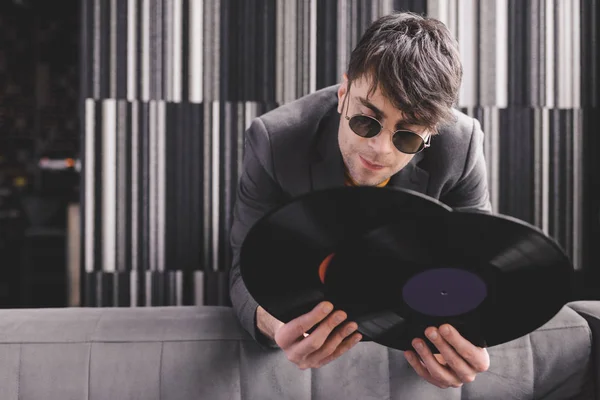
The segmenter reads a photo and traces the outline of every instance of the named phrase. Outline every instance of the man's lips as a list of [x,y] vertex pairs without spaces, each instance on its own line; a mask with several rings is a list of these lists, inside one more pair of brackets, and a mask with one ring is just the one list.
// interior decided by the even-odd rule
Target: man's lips
[[384,168],[384,166],[372,163],[369,161],[360,156],[358,157],[362,160],[361,161],[366,168],[373,170],[380,170]]

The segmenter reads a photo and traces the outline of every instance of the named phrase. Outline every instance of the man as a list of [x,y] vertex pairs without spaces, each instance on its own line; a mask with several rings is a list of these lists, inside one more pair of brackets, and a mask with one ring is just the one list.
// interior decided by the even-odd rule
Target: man
[[[429,195],[456,209],[491,212],[483,148],[483,133],[478,122],[454,109],[462,77],[462,69],[456,44],[447,28],[439,21],[408,13],[399,13],[380,18],[369,27],[351,56],[348,69],[340,85],[322,89],[256,118],[246,132],[243,174],[239,183],[231,237],[233,256],[230,284],[232,304],[242,325],[260,344],[281,348],[290,360],[303,369],[323,366],[345,353],[361,340],[355,321],[347,321],[343,310],[332,311],[333,305],[324,301],[307,314],[285,324],[268,314],[249,294],[240,276],[239,251],[248,229],[270,210],[306,192],[344,185],[363,185],[407,188]],[[419,338],[412,341],[415,349],[404,353],[409,363],[421,377],[438,387],[459,387],[490,367],[487,351],[468,342],[451,326],[428,327],[425,333],[441,353],[435,357]]]

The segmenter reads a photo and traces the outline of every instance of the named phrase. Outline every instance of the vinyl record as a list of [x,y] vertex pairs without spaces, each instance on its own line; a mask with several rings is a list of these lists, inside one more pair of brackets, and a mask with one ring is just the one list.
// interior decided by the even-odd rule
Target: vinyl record
[[386,346],[402,350],[411,348],[411,341],[416,337],[424,338],[432,350],[437,351],[423,335],[427,327],[450,323],[466,338],[476,345],[490,347],[516,339],[544,325],[572,298],[572,266],[569,259],[557,244],[536,228],[524,222],[507,216],[478,213],[453,212],[431,218],[411,217],[408,231],[405,224],[392,223],[376,229],[341,246],[330,259],[322,280],[325,297],[359,324],[359,331],[370,339]]
[[407,215],[436,215],[448,213],[451,209],[439,202],[416,192],[386,188],[365,188],[342,187],[309,193],[299,197],[267,214],[250,229],[242,245],[240,253],[240,269],[243,280],[249,292],[261,306],[280,321],[286,322],[309,311],[321,301],[325,300],[322,283],[319,279],[319,267],[328,256],[345,242],[394,221],[402,223]]
[[309,311],[321,301],[327,300],[348,314],[348,320],[356,321],[364,338],[392,348],[403,350],[412,348],[411,341],[416,337],[423,338],[433,351],[438,351],[424,336],[425,327],[450,323],[467,339],[480,346],[494,346],[520,337],[538,328],[553,317],[570,298],[572,266],[568,258],[557,244],[538,229],[522,221],[507,216],[476,213],[456,212],[436,201],[411,191],[381,188],[342,188],[308,194],[295,200],[264,217],[250,231],[243,245],[240,259],[242,276],[250,293],[264,309],[285,323]]

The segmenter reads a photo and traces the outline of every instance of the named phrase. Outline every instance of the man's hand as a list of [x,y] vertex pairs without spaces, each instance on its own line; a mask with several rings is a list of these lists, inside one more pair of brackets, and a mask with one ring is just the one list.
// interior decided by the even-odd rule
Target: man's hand
[[425,330],[425,334],[441,353],[434,356],[424,342],[416,338],[412,343],[418,355],[411,351],[405,351],[404,355],[417,374],[432,384],[441,388],[459,387],[474,380],[477,374],[488,370],[490,362],[489,355],[486,349],[477,347],[461,336],[457,330],[446,323],[438,329],[430,327]]
[[[274,325],[268,322],[272,327],[260,330],[272,338],[285,353],[287,358],[303,370],[310,368],[319,368],[331,362],[349,350],[361,340],[362,336],[357,331],[357,323],[345,321],[347,317],[346,313],[340,310],[333,311],[333,305],[328,302],[322,302],[309,312],[285,324],[276,320],[263,310],[257,312],[259,328],[261,327],[261,319],[266,320],[267,316],[261,318],[260,314],[266,314],[273,320],[278,322]],[[318,325],[310,334],[306,333],[318,324]]]

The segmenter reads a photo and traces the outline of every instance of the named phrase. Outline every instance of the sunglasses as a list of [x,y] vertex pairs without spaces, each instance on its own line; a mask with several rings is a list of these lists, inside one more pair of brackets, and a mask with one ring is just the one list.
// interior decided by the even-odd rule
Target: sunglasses
[[[427,135],[427,140],[417,133],[410,130],[402,129],[394,132],[392,136],[392,140],[395,147],[401,152],[407,154],[415,154],[430,146],[430,141],[431,135]],[[357,114],[351,117],[345,116],[345,118],[349,121],[349,125],[353,132],[359,136],[365,138],[371,138],[376,136],[382,131],[383,127],[381,123],[375,118],[362,114]]]

